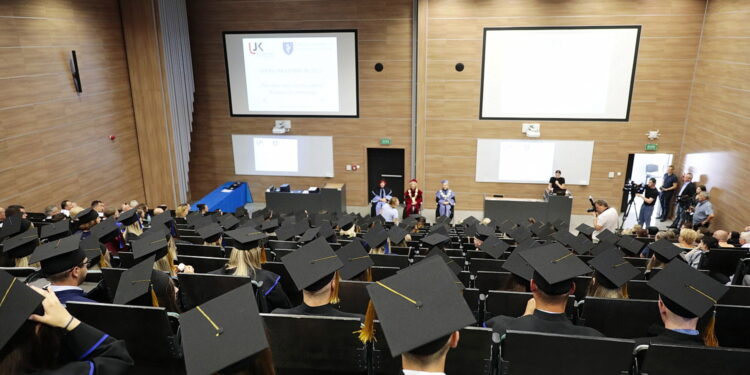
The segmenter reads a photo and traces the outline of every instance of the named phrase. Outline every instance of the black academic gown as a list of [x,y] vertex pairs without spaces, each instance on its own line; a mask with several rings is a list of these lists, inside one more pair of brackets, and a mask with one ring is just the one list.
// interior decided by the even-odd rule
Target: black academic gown
[[507,316],[497,316],[485,322],[485,326],[493,329],[493,331],[503,334],[508,330],[526,331],[548,333],[600,337],[605,336],[593,328],[575,325],[563,314],[553,314],[544,312],[536,309],[533,314],[515,318]]
[[701,335],[690,335],[670,330],[663,327],[650,327],[649,332],[652,336],[635,339],[636,345],[640,345],[653,343],[664,344],[690,346],[705,346]]
[[41,375],[63,374],[67,375],[112,374],[126,374],[133,365],[133,361],[128,352],[124,341],[115,339],[108,335],[84,323],[80,323],[77,327],[64,335],[62,342],[61,360],[68,362],[57,369],[31,373]]
[[[262,282],[261,288],[260,288],[268,304],[269,311],[279,308],[287,308],[291,307],[291,302],[281,287],[280,276],[270,271],[256,268],[253,280],[258,282]],[[229,270],[225,267],[211,272],[209,274],[232,275],[234,270]]]
[[361,319],[364,317],[359,314],[349,313],[343,312],[337,309],[331,304],[317,307],[313,307],[306,305],[303,301],[303,303],[295,307],[287,309],[277,309],[272,311],[272,313],[282,314],[305,315],[330,316],[331,317],[350,317]]

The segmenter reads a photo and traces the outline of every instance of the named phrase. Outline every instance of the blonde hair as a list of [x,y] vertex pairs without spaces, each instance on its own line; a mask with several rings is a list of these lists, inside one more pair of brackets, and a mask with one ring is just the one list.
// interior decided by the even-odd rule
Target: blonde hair
[[188,215],[190,206],[189,204],[181,204],[175,208],[175,217],[178,218],[184,218]]
[[138,236],[139,236],[143,234],[143,230],[141,226],[140,221],[137,221],[132,224],[128,225],[125,229],[125,231],[123,237],[126,241],[128,238],[128,234],[132,234]]
[[171,236],[168,242],[167,254],[155,262],[153,267],[154,269],[166,272],[173,276],[176,274],[176,267],[174,264],[174,262],[177,257],[177,251],[176,244],[173,238]]
[[597,281],[596,276],[593,276],[588,289],[587,296],[602,298],[617,299],[628,299],[627,284],[625,284],[621,287],[616,289],[611,289],[606,287]]
[[646,266],[646,271],[650,271],[655,268],[663,268],[664,264],[664,263],[659,260],[654,254],[649,260]]
[[262,259],[261,252],[265,250],[261,247],[257,247],[249,250],[239,250],[235,248],[232,248],[229,260],[227,264],[227,269],[234,269],[233,274],[235,276],[241,276],[255,278],[256,274],[256,270],[261,268]]
[[15,267],[30,267],[29,262],[29,257],[31,256],[28,256],[20,258],[15,258]]
[[71,208],[69,211],[70,217],[71,219],[78,215],[78,214],[84,210],[84,208],[79,206],[78,206]]
[[340,232],[340,236],[348,237],[352,238],[357,236],[356,235],[359,231],[359,227],[356,225],[352,225],[349,230],[345,230],[341,229]]
[[699,233],[694,230],[690,229],[682,229],[679,234],[679,239],[686,243],[690,245],[693,246],[698,238],[698,234]]

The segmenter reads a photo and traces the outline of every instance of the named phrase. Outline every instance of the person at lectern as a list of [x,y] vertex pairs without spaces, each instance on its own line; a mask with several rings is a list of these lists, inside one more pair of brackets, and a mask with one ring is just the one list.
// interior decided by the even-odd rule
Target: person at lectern
[[565,182],[565,178],[561,176],[561,171],[556,169],[554,176],[550,178],[547,190],[551,193],[556,194],[566,191]]
[[371,216],[374,217],[380,214],[380,212],[383,206],[388,204],[388,203],[392,197],[392,190],[386,187],[386,180],[380,180],[377,188],[373,189],[371,192],[372,196],[371,203]]
[[405,191],[404,196],[405,208],[403,212],[403,217],[404,219],[412,215],[419,214],[421,210],[422,201],[423,201],[422,191],[418,187],[418,183],[416,179],[412,179],[409,183],[409,188]]
[[449,187],[449,180],[441,180],[442,185],[441,189],[436,192],[436,201],[437,205],[436,210],[436,217],[444,216],[448,217],[452,219],[454,217],[455,199],[455,195]]

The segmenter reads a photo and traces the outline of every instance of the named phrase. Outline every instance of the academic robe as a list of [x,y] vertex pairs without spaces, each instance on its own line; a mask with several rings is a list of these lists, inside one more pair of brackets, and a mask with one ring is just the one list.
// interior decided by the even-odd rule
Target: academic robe
[[[371,216],[374,217],[380,214],[381,206],[388,204],[388,202],[392,197],[392,190],[387,188],[388,187],[380,188],[379,187],[371,191],[373,197],[371,200]],[[386,199],[386,203],[381,201],[382,197]]]
[[304,302],[295,307],[287,309],[277,309],[272,311],[272,313],[281,314],[306,315],[328,316],[333,317],[352,317],[361,319],[364,317],[359,314],[349,313],[343,312],[337,309],[332,305],[327,305],[316,307],[307,306]]
[[[278,308],[287,308],[291,307],[291,303],[288,297],[281,287],[280,276],[270,271],[261,269],[256,269],[255,277],[252,279],[256,281],[262,282],[261,289],[267,301],[269,310],[272,311]],[[225,267],[209,272],[211,274],[228,275],[232,275],[234,271]]]
[[69,301],[78,302],[97,302],[87,297],[89,296],[82,290],[80,289],[66,289],[68,290],[56,291],[55,294],[63,305],[66,305]]
[[[437,204],[436,211],[436,217],[444,216],[448,217],[452,219],[454,217],[455,199],[455,195],[451,189],[445,190],[442,189],[437,191],[435,195]],[[450,203],[447,205],[443,203],[446,201]]]
[[[416,189],[416,191],[411,189],[407,189],[404,193],[405,208],[403,212],[403,218],[407,218],[408,216],[420,213],[423,200],[423,194],[420,189]],[[411,197],[414,196],[414,198]]]
[[635,339],[636,345],[655,343],[664,344],[669,344],[691,346],[705,346],[701,335],[691,335],[670,330],[660,326],[651,326],[648,333],[652,336]]
[[567,318],[565,314],[557,314],[547,313],[536,309],[533,314],[515,318],[507,316],[497,316],[485,322],[485,326],[493,329],[493,331],[503,334],[508,330],[513,330],[560,334],[600,337],[605,336],[593,328],[575,325]]

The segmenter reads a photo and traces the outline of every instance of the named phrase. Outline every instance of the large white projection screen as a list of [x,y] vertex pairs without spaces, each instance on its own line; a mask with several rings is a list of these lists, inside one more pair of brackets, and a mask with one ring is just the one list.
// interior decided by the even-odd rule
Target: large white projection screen
[[286,136],[258,135],[243,135],[233,134],[232,139],[235,170],[235,174],[240,175],[296,176],[323,177],[334,177],[333,162],[333,138],[329,136]]
[[546,184],[553,175],[555,170],[561,170],[567,185],[588,185],[590,181],[590,175],[594,145],[593,141],[530,140],[513,139],[477,139],[476,169],[475,182],[531,183]]
[[628,121],[639,39],[640,26],[593,26],[582,27],[485,28],[480,113],[480,119],[500,119],[582,121]]
[[223,32],[231,115],[236,116],[257,116],[358,117],[358,109],[357,30],[337,30],[331,31],[258,32]]

